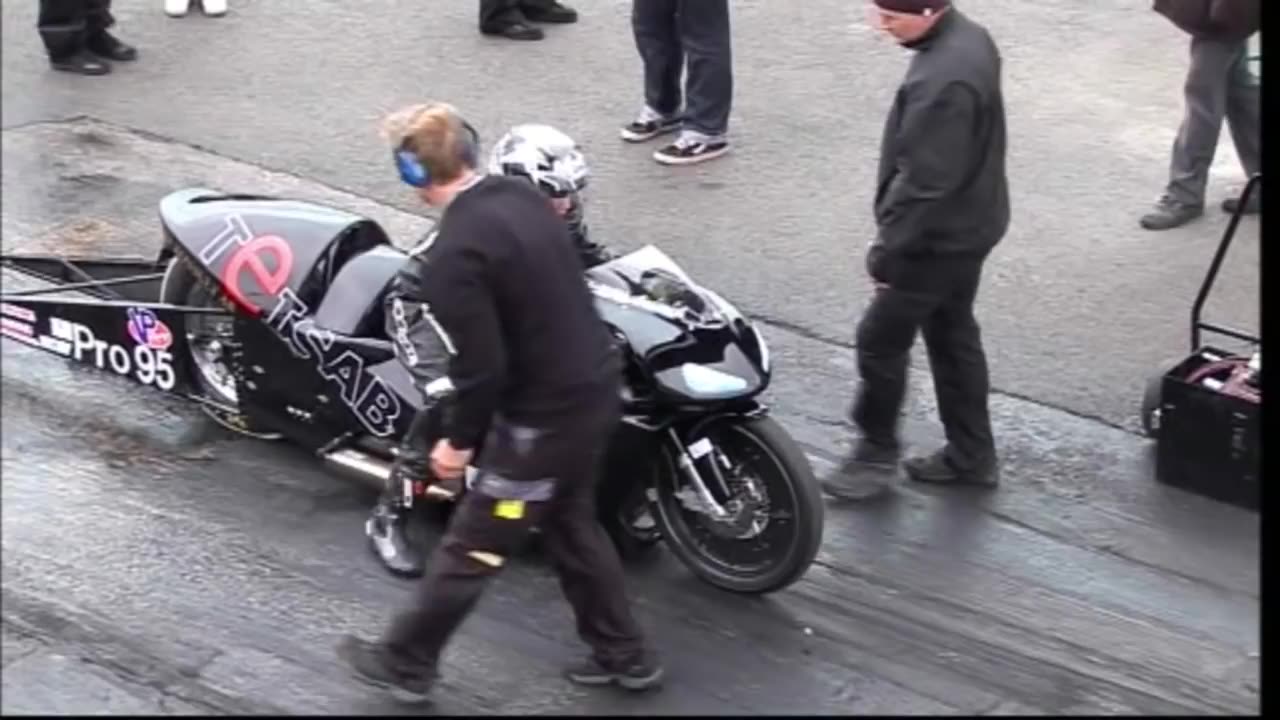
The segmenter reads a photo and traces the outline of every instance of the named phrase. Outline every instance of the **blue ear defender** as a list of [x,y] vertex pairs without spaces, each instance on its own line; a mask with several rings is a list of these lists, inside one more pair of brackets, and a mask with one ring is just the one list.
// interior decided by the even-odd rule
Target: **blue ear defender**
[[[417,188],[423,188],[429,186],[432,181],[429,170],[424,166],[413,151],[403,145],[394,152],[394,160],[401,179],[405,184]],[[476,167],[478,160],[480,141],[478,131],[463,119],[462,123],[467,133],[467,138],[461,149],[460,159],[470,167]]]

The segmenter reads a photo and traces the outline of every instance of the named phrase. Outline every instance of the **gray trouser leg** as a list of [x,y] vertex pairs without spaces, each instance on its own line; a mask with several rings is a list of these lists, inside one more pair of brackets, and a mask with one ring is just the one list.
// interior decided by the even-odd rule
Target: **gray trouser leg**
[[720,136],[727,133],[733,94],[732,49],[730,30],[730,10],[728,0],[684,0],[680,6],[679,26],[687,61],[686,96],[686,127],[709,136]]
[[1214,158],[1224,118],[1228,121],[1238,154],[1247,173],[1255,172],[1260,164],[1259,88],[1247,66],[1247,45],[1245,41],[1227,41],[1193,38],[1190,45],[1191,61],[1185,84],[1185,114],[1173,148],[1167,195],[1186,204],[1203,205],[1209,171]]

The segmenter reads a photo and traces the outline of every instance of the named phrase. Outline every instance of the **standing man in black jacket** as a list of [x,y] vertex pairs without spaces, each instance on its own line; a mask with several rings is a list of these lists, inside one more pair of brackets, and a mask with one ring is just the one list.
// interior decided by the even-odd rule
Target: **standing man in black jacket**
[[[1182,225],[1203,214],[1208,177],[1225,119],[1245,174],[1251,176],[1261,170],[1260,82],[1248,67],[1247,40],[1260,29],[1261,0],[1155,0],[1153,9],[1190,35],[1190,64],[1184,85],[1185,114],[1172,148],[1169,178],[1165,191],[1153,210],[1140,219],[1141,227],[1151,230],[1165,230]],[[1259,213],[1261,208],[1261,194],[1254,192],[1244,213]],[[1224,201],[1222,207],[1228,214],[1235,211],[1238,200],[1232,196]]]
[[906,461],[903,467],[912,479],[923,482],[997,484],[998,472],[988,408],[989,382],[987,362],[973,308],[985,259],[1008,229],[1010,210],[1006,176],[1006,127],[1001,86],[1001,57],[989,33],[946,0],[876,0],[875,22],[915,54],[895,100],[884,130],[874,208],[879,233],[867,254],[867,269],[876,287],[875,296],[857,328],[857,358],[862,381],[851,414],[863,435],[840,471],[826,483],[829,493],[850,494],[864,469],[894,470],[899,458],[898,422],[905,394],[910,349],[919,330],[924,336],[947,442],[938,452]]
[[619,420],[621,369],[606,328],[597,315],[568,228],[538,189],[524,179],[477,174],[478,139],[450,105],[413,106],[388,118],[386,128],[401,176],[429,204],[445,208],[431,245],[422,251],[415,297],[448,362],[447,382],[455,389],[429,462],[435,478],[460,479],[481,445],[476,470],[433,557],[412,608],[399,616],[379,643],[347,638],[338,650],[361,678],[413,703],[428,699],[443,648],[481,597],[482,592],[535,525],[540,527],[563,591],[574,612],[580,637],[593,649],[590,659],[566,672],[572,681],[584,684],[619,684],[633,690],[658,684],[663,672],[646,648],[643,634],[631,615],[618,553],[595,517],[595,484],[602,453]]
[[128,62],[137,59],[137,50],[114,37],[107,29],[116,24],[111,12],[111,0],[39,0],[38,29],[52,68],[56,70],[87,75],[102,75],[111,72],[110,61]]

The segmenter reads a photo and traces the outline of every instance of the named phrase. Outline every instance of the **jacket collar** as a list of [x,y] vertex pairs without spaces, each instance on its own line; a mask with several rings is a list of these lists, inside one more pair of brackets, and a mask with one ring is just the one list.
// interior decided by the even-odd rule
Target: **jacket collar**
[[927,51],[942,34],[946,32],[954,25],[959,10],[952,4],[943,12],[931,28],[925,34],[913,41],[901,43],[903,47],[921,52]]

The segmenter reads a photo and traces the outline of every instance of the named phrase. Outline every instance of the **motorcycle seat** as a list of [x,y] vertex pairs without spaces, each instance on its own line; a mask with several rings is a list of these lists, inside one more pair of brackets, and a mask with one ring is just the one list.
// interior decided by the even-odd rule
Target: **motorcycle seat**
[[316,325],[343,336],[372,338],[385,338],[383,304],[393,279],[405,263],[407,256],[403,251],[390,245],[379,245],[354,256],[342,265],[334,276],[313,316]]

